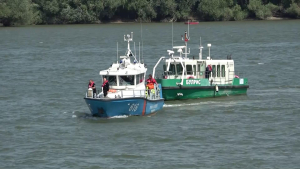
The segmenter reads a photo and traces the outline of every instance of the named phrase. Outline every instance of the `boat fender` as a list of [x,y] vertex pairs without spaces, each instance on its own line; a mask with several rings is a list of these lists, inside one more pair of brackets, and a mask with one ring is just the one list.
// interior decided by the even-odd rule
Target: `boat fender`
[[216,92],[220,91],[219,90],[218,85],[216,85],[215,88]]
[[148,87],[146,87],[145,93],[145,97],[149,96],[148,95]]
[[188,77],[186,78],[188,79],[194,79],[194,76],[190,76]]
[[117,91],[114,89],[109,89],[108,93],[109,92],[114,93]]
[[89,97],[93,97],[93,92],[92,88],[88,88],[88,92],[87,96]]

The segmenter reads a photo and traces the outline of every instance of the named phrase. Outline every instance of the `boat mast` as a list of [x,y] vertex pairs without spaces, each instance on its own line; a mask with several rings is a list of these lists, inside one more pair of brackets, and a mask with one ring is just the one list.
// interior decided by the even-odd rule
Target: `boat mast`
[[118,63],[118,41],[117,43],[117,65]]
[[124,35],[124,41],[127,41],[128,43],[128,45],[127,54],[126,54],[128,58],[131,53],[132,53],[130,49],[130,41],[134,40],[133,39],[133,32],[131,32],[131,35],[127,34],[127,38],[126,40],[126,35]]
[[182,37],[182,40],[186,41],[185,42],[185,52],[183,53],[185,56],[185,58],[187,58],[187,54],[189,54],[187,51],[187,43],[190,39],[189,34],[189,20],[188,23],[188,33],[186,30],[185,33],[184,37]]
[[188,30],[187,34],[188,32],[187,37],[185,48],[185,58],[187,58],[187,43],[190,38],[189,37],[189,19],[188,22]]
[[202,51],[203,47],[201,41],[201,36],[200,39],[200,46],[199,47],[200,51],[199,56],[199,60],[202,60]]
[[173,20],[172,22],[172,51],[173,49]]
[[140,22],[141,26],[141,34],[142,48],[142,64],[144,62],[143,57],[143,43],[142,30],[142,22]]
[[[134,56],[136,56],[136,50],[135,41],[134,44]],[[135,58],[135,60],[136,60],[136,59]]]

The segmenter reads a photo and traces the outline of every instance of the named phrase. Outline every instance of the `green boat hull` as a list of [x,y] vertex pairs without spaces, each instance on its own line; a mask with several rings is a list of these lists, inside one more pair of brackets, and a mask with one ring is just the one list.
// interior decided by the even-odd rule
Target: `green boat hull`
[[[162,93],[165,100],[174,100],[193,99],[204,98],[217,97],[226,96],[237,95],[246,94],[249,87],[247,79],[243,79],[242,84],[240,80],[240,79],[234,79],[232,83],[233,84],[222,85],[218,85],[210,84],[208,80],[209,79],[193,79],[194,84],[189,83],[190,80],[186,79],[184,81],[183,85],[178,85],[178,83],[182,80],[178,79],[158,79],[157,81],[162,84]],[[197,83],[199,84],[195,84],[195,80]]]

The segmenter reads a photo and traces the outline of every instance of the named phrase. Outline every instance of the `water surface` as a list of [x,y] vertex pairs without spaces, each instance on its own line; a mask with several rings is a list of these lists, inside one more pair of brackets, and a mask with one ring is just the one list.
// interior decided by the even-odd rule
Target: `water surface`
[[[165,108],[152,116],[144,117],[118,117],[111,119],[101,119],[90,116],[90,112],[83,99],[89,79],[94,79],[99,90],[100,88],[99,70],[106,68],[117,60],[117,41],[119,44],[119,55],[125,53],[126,45],[122,36],[133,31],[136,44],[136,53],[139,54],[138,43],[143,42],[142,58],[148,66],[149,74],[159,58],[167,55],[167,50],[172,48],[172,28],[170,23],[154,23],[142,25],[142,39],[141,37],[141,24],[120,24],[41,26],[0,28],[0,136],[0,168],[173,168],[299,168],[300,164],[300,109],[299,102],[300,98],[299,71],[298,67],[300,50],[300,20],[281,21],[215,22],[202,23],[190,26],[190,39],[191,56],[198,57],[199,40],[201,35],[203,45],[212,43],[211,54],[213,59],[224,58],[231,54],[235,62],[235,67],[240,76],[249,78],[250,87],[247,95],[193,100],[165,102]],[[188,27],[182,23],[174,23],[174,45],[182,45],[181,36]],[[208,54],[208,48],[204,48],[204,55]]]

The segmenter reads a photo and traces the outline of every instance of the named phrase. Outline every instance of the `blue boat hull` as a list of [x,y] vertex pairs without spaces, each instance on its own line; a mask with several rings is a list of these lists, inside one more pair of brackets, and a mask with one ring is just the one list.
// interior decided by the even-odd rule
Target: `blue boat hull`
[[126,115],[131,116],[131,115],[135,116],[139,115],[141,116],[148,115],[162,109],[164,104],[164,100],[163,98],[158,100],[149,100],[145,98],[141,97],[134,97],[132,98],[122,98],[110,99],[88,98],[84,98],[86,103],[91,111],[92,115],[106,118],[115,116]]

